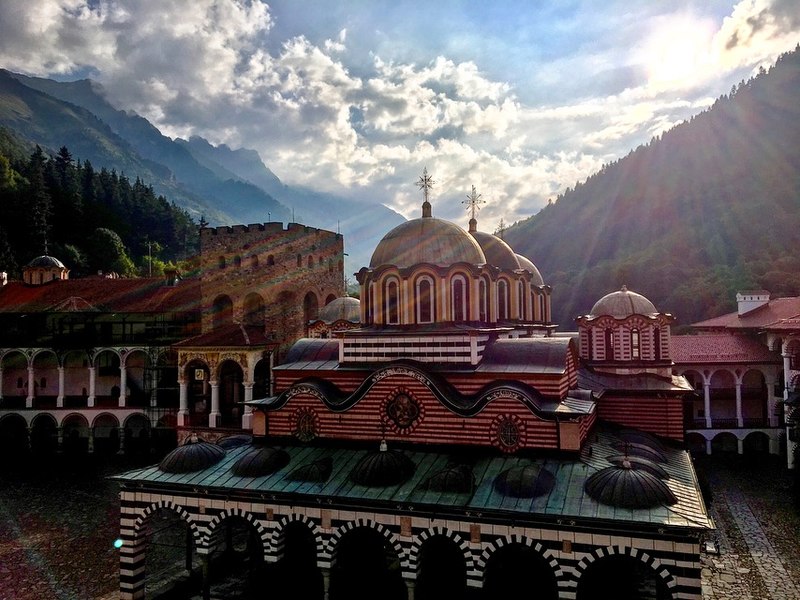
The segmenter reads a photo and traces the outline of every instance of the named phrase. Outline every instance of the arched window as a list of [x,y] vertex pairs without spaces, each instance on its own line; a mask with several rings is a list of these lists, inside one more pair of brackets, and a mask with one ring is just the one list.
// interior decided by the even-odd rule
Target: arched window
[[417,323],[432,323],[434,320],[434,302],[435,298],[432,279],[428,277],[420,277],[416,283],[416,291]]
[[251,264],[251,268],[256,269],[254,268],[258,268],[259,264],[259,257],[256,255],[252,255],[250,260]]
[[314,260],[313,256],[309,255],[307,261],[307,265],[310,269],[311,268],[314,266]]
[[654,352],[654,360],[661,360],[661,341],[660,328],[657,326],[653,328]]
[[391,279],[387,281],[385,289],[385,322],[388,324],[400,324],[399,311],[399,287],[397,279]]
[[522,281],[518,281],[518,288],[517,292],[519,320],[525,320],[526,296],[524,293],[524,285]]
[[545,298],[542,293],[539,297],[539,306],[540,318],[541,322],[547,322],[547,317],[545,307],[546,307],[545,302]]
[[586,343],[587,341],[585,356],[588,360],[592,360],[594,358],[593,353],[593,330],[590,328],[586,330]]
[[265,305],[261,296],[257,293],[254,292],[247,295],[244,301],[244,319],[246,324],[263,326],[265,321]]
[[241,267],[241,263],[242,261],[241,256],[238,255],[234,257],[234,267],[239,268]]
[[615,338],[613,329],[607,328],[605,331],[605,360],[614,360],[615,354]]
[[509,318],[508,291],[508,286],[506,280],[500,279],[497,284],[498,296],[498,321],[506,320]]
[[466,279],[460,275],[454,276],[451,283],[452,291],[451,295],[452,301],[452,318],[454,322],[463,322],[469,320],[469,293]]
[[218,260],[218,263],[219,269],[225,269],[226,267],[226,260],[224,256],[220,256]]
[[488,322],[488,308],[487,301],[488,297],[487,292],[487,284],[485,279],[481,278],[479,282],[479,320],[482,322]]
[[302,267],[302,258],[301,254],[297,254],[296,259],[296,265],[298,268]]
[[267,258],[267,265],[269,266],[273,266],[275,263],[274,255],[270,254]]
[[640,333],[638,329],[631,329],[631,347],[632,359],[637,360],[641,358],[641,350]]
[[215,299],[212,308],[212,325],[214,329],[216,329],[224,325],[231,323],[233,318],[233,304],[231,300],[228,296],[220,296]]

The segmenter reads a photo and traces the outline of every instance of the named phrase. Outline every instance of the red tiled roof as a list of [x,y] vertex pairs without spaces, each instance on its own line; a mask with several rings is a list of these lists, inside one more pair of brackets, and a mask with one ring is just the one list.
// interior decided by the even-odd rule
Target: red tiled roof
[[695,335],[673,335],[670,342],[672,359],[676,364],[699,363],[771,363],[780,362],[780,355],[769,350],[767,346],[749,337],[727,333],[710,333]]
[[161,278],[108,279],[100,277],[88,277],[77,279],[59,280],[40,285],[28,285],[21,282],[11,282],[0,288],[0,313],[20,313],[86,311],[143,313],[160,312],[179,312],[200,310],[200,282],[198,278],[190,278],[180,281],[176,286],[167,286]]
[[800,297],[791,297],[772,299],[766,304],[739,316],[737,312],[730,313],[693,324],[694,328],[724,328],[747,329],[763,329],[784,319],[796,318],[800,317]]
[[208,347],[228,347],[243,348],[271,346],[277,346],[276,340],[266,338],[264,327],[231,323],[194,337],[183,340],[173,345],[174,347],[183,348]]

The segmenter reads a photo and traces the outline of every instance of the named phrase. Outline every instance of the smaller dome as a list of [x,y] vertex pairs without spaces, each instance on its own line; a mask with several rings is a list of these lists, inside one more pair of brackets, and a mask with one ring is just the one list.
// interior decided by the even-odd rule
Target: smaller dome
[[200,440],[194,436],[183,445],[176,448],[166,455],[159,464],[159,470],[169,473],[188,473],[203,470],[218,463],[225,456],[226,451],[218,445]]
[[612,448],[626,455],[632,456],[636,456],[660,463],[667,463],[666,457],[660,450],[649,445],[635,442],[621,441],[611,443]]
[[401,452],[387,450],[384,442],[380,450],[369,453],[362,458],[350,474],[350,478],[356,483],[370,487],[383,487],[400,484],[409,479],[416,469],[415,465],[408,456]]
[[519,498],[532,498],[548,494],[553,488],[555,484],[555,478],[551,472],[544,468],[534,464],[514,467],[502,472],[495,478],[494,486],[497,491],[504,495]]
[[609,462],[617,466],[623,466],[626,461],[629,463],[631,468],[645,471],[661,479],[670,479],[669,475],[663,467],[657,463],[643,457],[627,455],[614,455],[606,458]]
[[542,276],[538,269],[534,264],[534,263],[524,256],[516,253],[516,257],[520,265],[520,268],[527,271],[531,273],[532,277],[532,284],[539,286],[544,285],[544,281]]
[[648,446],[659,451],[663,451],[664,447],[660,440],[654,435],[644,431],[632,429],[618,431],[617,435],[623,442],[630,443],[636,443]]
[[461,464],[449,465],[437,472],[427,479],[423,487],[428,490],[446,493],[472,493],[475,483],[474,476],[471,468],[467,465]]
[[327,481],[332,472],[333,460],[329,455],[316,461],[302,465],[293,470],[287,477],[290,481],[302,481],[316,483],[321,483]]
[[607,467],[593,474],[587,479],[584,487],[587,494],[600,503],[620,508],[641,509],[675,504],[678,500],[667,485],[656,476],[646,471],[633,468],[628,461],[624,461],[622,465]]
[[250,444],[252,441],[252,436],[244,434],[234,434],[218,440],[217,445],[227,450]]
[[509,245],[505,241],[494,235],[471,229],[470,233],[479,244],[486,258],[487,264],[511,271],[520,269],[521,267],[516,255]]
[[351,297],[341,297],[335,299],[320,309],[318,315],[318,319],[326,323],[332,323],[340,320],[344,320],[356,323],[360,322],[360,303],[359,299]]
[[621,290],[608,294],[596,302],[590,313],[593,316],[611,316],[620,319],[636,314],[641,315],[647,315],[654,314],[659,312],[653,304],[645,297],[637,293],[629,291],[624,285]]
[[271,474],[279,470],[285,466],[290,462],[290,457],[285,451],[269,447],[257,447],[245,453],[232,467],[232,472],[236,475],[243,477],[258,477]]
[[39,268],[51,268],[66,269],[65,265],[59,260],[51,256],[43,255],[35,258],[26,265],[26,267]]

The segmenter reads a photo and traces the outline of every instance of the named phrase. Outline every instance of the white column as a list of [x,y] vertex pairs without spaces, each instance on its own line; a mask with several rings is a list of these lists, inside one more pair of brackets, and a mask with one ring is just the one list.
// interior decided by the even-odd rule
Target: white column
[[705,442],[706,446],[706,454],[710,456],[711,454],[712,456],[712,441],[708,439],[707,438]]
[[[252,429],[252,419],[253,407],[245,405],[244,412],[242,416],[242,429]],[[246,403],[253,400],[253,390],[254,382],[244,383],[244,402]]]
[[740,381],[735,382],[736,402],[736,413],[737,423],[738,427],[743,427],[742,399],[741,389],[742,385]]
[[209,427],[212,428],[217,427],[220,415],[219,408],[219,383],[216,381],[210,381],[209,383],[211,387],[211,410],[209,414]]
[[737,451],[739,455],[743,455],[744,445],[743,439],[741,439],[737,438]]
[[778,423],[778,419],[776,413],[776,401],[777,399],[774,394],[775,384],[775,379],[770,376],[765,378],[768,393],[767,394],[768,423],[770,427],[777,427]]
[[89,372],[89,392],[87,404],[89,408],[95,406],[96,392],[96,369],[93,365],[88,368]]
[[65,370],[63,366],[58,366],[58,386],[57,407],[63,407],[64,402],[65,386]]
[[790,381],[791,363],[791,359],[792,355],[786,352],[782,353],[783,361],[784,385],[784,394],[783,398],[785,402],[788,400]]
[[713,420],[712,419],[711,409],[710,394],[710,382],[704,381],[703,388],[704,386],[704,407],[706,427],[711,429]]
[[28,394],[26,400],[26,408],[32,408],[33,404],[33,400],[35,396],[35,384],[34,369],[32,365],[28,367]]
[[120,368],[120,386],[119,407],[126,407],[126,397],[127,377],[127,373],[125,365],[121,363]]
[[185,380],[179,380],[179,409],[177,417],[177,423],[179,427],[187,426],[189,421],[188,398],[188,386]]

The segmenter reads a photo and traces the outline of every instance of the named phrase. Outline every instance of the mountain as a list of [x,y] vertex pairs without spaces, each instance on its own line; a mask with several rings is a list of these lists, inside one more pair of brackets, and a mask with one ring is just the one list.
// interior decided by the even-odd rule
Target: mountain
[[711,108],[630,153],[566,192],[534,216],[505,230],[504,237],[517,251],[533,260],[553,289],[554,320],[572,330],[575,316],[587,313],[598,298],[625,285],[649,298],[661,311],[675,312],[681,326],[735,309],[735,292],[744,289],[767,289],[776,296],[800,294],[800,166],[800,49],[781,57],[776,65],[718,99]]
[[68,103],[82,107],[104,122],[113,132],[126,141],[137,154],[147,160],[166,167],[172,177],[191,193],[204,199],[208,205],[226,216],[213,219],[206,215],[206,219],[212,224],[261,222],[267,220],[267,213],[271,213],[275,220],[288,220],[290,213],[265,191],[250,183],[230,176],[223,171],[217,171],[199,163],[188,149],[164,135],[154,126],[141,116],[116,109],[105,98],[102,86],[89,80],[63,82],[12,74],[18,81],[26,86]]

